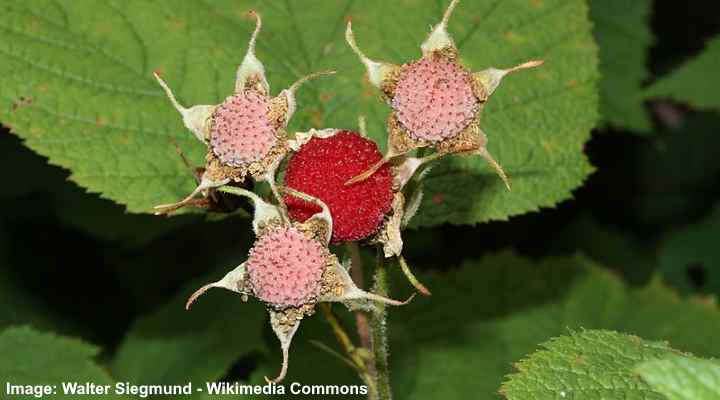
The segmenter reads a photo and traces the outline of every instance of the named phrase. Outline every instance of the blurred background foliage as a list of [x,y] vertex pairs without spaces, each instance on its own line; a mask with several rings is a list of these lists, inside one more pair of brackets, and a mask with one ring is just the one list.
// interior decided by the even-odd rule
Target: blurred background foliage
[[[409,230],[405,238],[405,254],[436,294],[390,316],[396,389],[400,398],[427,398],[464,393],[457,388],[439,389],[436,380],[468,379],[468,368],[483,376],[472,393],[492,396],[515,360],[536,349],[538,344],[572,326],[615,329],[654,339],[669,339],[674,347],[708,356],[720,356],[718,337],[699,332],[720,332],[717,298],[720,293],[720,147],[719,54],[720,3],[708,1],[695,2],[590,0],[590,15],[600,52],[600,120],[584,150],[596,170],[572,197],[553,208],[474,226],[443,225]],[[248,219],[236,217],[211,222],[198,214],[167,218],[125,213],[122,206],[85,191],[67,179],[69,174],[23,146],[21,140],[4,129],[0,133],[0,158],[4,178],[0,194],[0,328],[27,324],[38,330],[76,337],[99,347],[97,359],[115,379],[143,383],[183,382],[221,379],[259,382],[264,374],[273,374],[279,355],[259,304],[243,304],[229,293],[209,296],[190,314],[181,307],[194,284],[218,275],[244,257],[252,241]],[[312,318],[301,331],[291,355],[291,377],[306,382],[355,382],[351,371],[338,368],[336,359],[309,344],[312,338],[336,347],[321,318]],[[446,314],[461,314],[451,323],[464,324],[457,334],[447,335],[430,327]],[[611,307],[616,315],[593,318],[593,307]],[[401,277],[396,279],[395,294],[409,292]],[[15,328],[0,335],[9,340],[22,333]],[[55,339],[37,335],[38,346]],[[433,374],[438,365],[447,366],[439,377]],[[92,358],[95,349],[76,349]]]

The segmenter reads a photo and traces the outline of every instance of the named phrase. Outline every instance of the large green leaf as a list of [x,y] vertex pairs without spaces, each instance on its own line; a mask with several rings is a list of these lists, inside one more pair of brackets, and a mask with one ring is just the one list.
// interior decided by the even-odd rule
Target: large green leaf
[[[258,57],[264,61],[274,93],[310,71],[334,67],[340,74],[311,83],[300,90],[299,110],[290,127],[304,130],[312,126],[355,128],[358,114],[367,114],[371,135],[384,143],[384,119],[389,110],[363,79],[363,68],[342,39],[346,17],[353,16],[358,41],[370,56],[400,63],[417,57],[428,26],[439,21],[445,2],[413,0],[394,1],[332,2],[317,0],[270,2],[226,0],[189,2],[60,0],[62,1],[0,2],[1,51],[4,61],[0,67],[0,120],[21,136],[29,147],[71,171],[71,179],[87,189],[126,205],[131,212],[148,212],[154,204],[177,200],[194,188],[192,177],[175,153],[171,140],[176,140],[194,162],[201,163],[204,149],[182,126],[179,117],[154,81],[150,72],[160,70],[184,104],[218,103],[231,93],[236,68],[254,24],[243,15],[250,9],[260,10],[265,22],[258,44]],[[483,125],[490,138],[490,148],[512,176],[515,190],[509,194],[485,163],[474,157],[443,161],[428,181],[428,195],[417,225],[433,225],[447,221],[460,224],[499,219],[553,205],[569,197],[592,169],[581,151],[597,116],[597,57],[584,0],[553,0],[538,2],[511,0],[460,3],[450,27],[466,61],[475,70],[493,66],[509,66],[534,57],[548,60],[542,69],[509,77],[486,108]]]
[[602,77],[600,86],[601,104],[600,110],[604,122],[641,133],[649,131],[651,127],[650,119],[643,105],[644,96],[641,88],[642,82],[648,78],[647,61],[648,50],[653,41],[648,19],[652,2],[648,0],[640,0],[629,2],[622,0],[603,0],[599,1],[590,1],[590,13],[594,26],[594,35],[600,48],[600,70]]
[[389,328],[394,339],[391,348],[391,364],[394,387],[398,398],[409,399],[466,398],[494,399],[504,376],[511,372],[513,362],[534,351],[538,344],[573,329],[608,329],[638,335],[649,340],[669,340],[671,347],[705,356],[720,356],[720,346],[714,338],[720,327],[720,315],[714,308],[682,300],[656,280],[643,289],[631,289],[615,276],[582,257],[552,258],[537,263],[508,253],[501,253],[476,262],[469,262],[449,273],[421,277],[434,294],[431,299],[417,299],[408,306],[391,310]]
[[[203,285],[206,281],[197,281],[185,288],[167,304],[149,315],[144,316],[134,323],[117,352],[112,364],[112,372],[119,380],[139,384],[184,384],[192,382],[204,388],[205,382],[219,381],[240,358],[255,352],[264,352],[266,348],[262,338],[265,324],[269,325],[267,313],[262,305],[254,301],[249,304],[244,303],[238,295],[217,289],[202,297],[189,311],[185,311],[185,303],[194,290]],[[219,271],[206,279],[215,281],[227,271]],[[200,396],[197,391],[193,396]]]
[[[462,266],[447,273],[426,274],[420,278],[433,292],[432,298],[417,298],[408,306],[390,309],[388,328],[391,338],[390,355],[391,377],[396,398],[418,400],[448,398],[499,399],[497,392],[506,375],[512,372],[513,362],[536,350],[539,343],[567,333],[569,329],[608,329],[638,335],[651,341],[668,340],[673,348],[713,357],[720,355],[720,346],[714,338],[720,327],[720,315],[714,308],[683,300],[656,280],[641,289],[631,289],[614,274],[581,256],[548,259],[537,262],[504,252]],[[342,353],[319,315],[304,321],[291,350],[287,382],[314,384],[360,384],[348,367],[308,342],[315,339]],[[398,274],[394,278],[394,297],[401,298],[410,291],[404,277]],[[275,354],[260,365],[262,374],[273,374],[277,368],[278,350],[273,347]],[[339,306],[337,315],[349,317]]]
[[720,68],[720,37],[715,37],[708,41],[705,49],[698,55],[683,64],[667,76],[660,79],[647,89],[646,97],[659,97],[668,98],[685,103],[697,108],[720,109],[720,93],[713,89],[720,86],[720,79],[716,73]]
[[676,354],[672,354],[664,357],[663,359],[644,362],[636,368],[637,373],[656,391],[664,395],[666,400],[711,400],[720,398],[720,365],[719,361],[695,358]]
[[656,360],[675,352],[664,343],[658,342],[647,342],[638,337],[610,331],[592,330],[555,338],[540,345],[544,348],[515,364],[518,372],[510,376],[502,387],[501,392],[508,400],[537,400],[570,398],[593,399],[631,399],[664,400],[663,396],[642,380],[633,370],[638,363],[650,360]]
[[[113,381],[102,367],[97,364],[93,359],[98,353],[98,348],[78,340],[56,336],[52,334],[40,332],[27,327],[13,327],[0,332],[0,375],[5,383],[10,383],[14,385],[49,385],[56,391],[50,396],[45,398],[62,399],[75,399],[80,396],[65,393],[62,383],[93,383],[97,385],[111,385],[107,395],[97,396],[109,399],[123,399],[127,398],[115,394]],[[24,396],[9,396],[6,398],[34,398],[34,393]],[[8,394],[4,386],[3,393]]]

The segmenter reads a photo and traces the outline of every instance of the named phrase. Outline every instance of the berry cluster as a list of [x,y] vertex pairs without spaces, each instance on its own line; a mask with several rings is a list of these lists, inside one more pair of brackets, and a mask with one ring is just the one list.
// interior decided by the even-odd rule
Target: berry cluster
[[[487,138],[480,128],[480,115],[484,105],[507,73],[540,65],[542,61],[530,61],[509,69],[491,68],[475,73],[460,63],[458,51],[445,29],[458,0],[452,0],[443,18],[421,46],[423,57],[400,66],[371,60],[357,47],[349,21],[345,38],[366,68],[370,82],[382,91],[392,111],[388,120],[388,151],[383,157],[376,143],[367,138],[362,125],[359,133],[341,129],[311,130],[288,135],[285,128],[296,107],[294,91],[308,79],[335,72],[320,72],[302,78],[275,97],[271,97],[263,66],[254,54],[255,42],[261,28],[260,15],[251,12],[257,23],[245,56],[237,71],[235,92],[219,105],[198,105],[188,108],[180,105],[165,82],[156,74],[157,79],[189,130],[209,148],[197,189],[180,202],[156,207],[159,213],[167,213],[189,204],[197,194],[209,196],[216,190],[249,198],[254,205],[253,229],[257,238],[246,261],[217,281],[203,286],[188,299],[187,307],[210,288],[217,287],[257,298],[267,306],[272,328],[280,341],[283,352],[282,370],[275,381],[283,379],[287,370],[289,346],[301,320],[312,313],[317,302],[340,302],[352,309],[371,309],[376,301],[396,306],[408,303],[382,297],[358,288],[350,277],[347,270],[329,249],[331,243],[355,241],[380,245],[386,257],[396,257],[413,285],[423,294],[430,294],[411,274],[402,256],[402,230],[419,207],[422,196],[422,173],[416,173],[426,163],[450,154],[479,155],[489,162],[510,189],[509,181],[503,169],[486,149]],[[268,202],[253,192],[230,184],[248,179],[269,183],[275,202]],[[276,184],[276,170],[286,166],[283,185]],[[411,151],[423,148],[433,151],[427,155],[412,158]],[[417,183],[406,199],[406,185],[414,178]]]

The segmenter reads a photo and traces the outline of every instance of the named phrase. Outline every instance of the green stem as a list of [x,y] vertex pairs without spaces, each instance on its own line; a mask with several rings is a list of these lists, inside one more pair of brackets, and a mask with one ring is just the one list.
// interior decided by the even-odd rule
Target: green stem
[[[375,310],[372,314],[370,324],[371,328],[372,348],[375,364],[375,370],[377,383],[378,399],[383,400],[388,400],[392,399],[392,392],[390,382],[388,358],[388,345],[386,319],[387,315],[386,310],[386,304],[375,302]],[[382,250],[378,249],[377,263],[375,271],[375,275],[374,292],[381,296],[387,296],[388,292],[388,277]]]

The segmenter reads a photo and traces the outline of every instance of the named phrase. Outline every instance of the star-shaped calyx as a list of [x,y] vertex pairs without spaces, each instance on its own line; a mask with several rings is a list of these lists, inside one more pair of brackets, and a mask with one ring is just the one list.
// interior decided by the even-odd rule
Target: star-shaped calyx
[[328,249],[333,229],[333,220],[326,204],[315,198],[288,188],[279,188],[279,190],[314,204],[321,210],[303,222],[291,222],[284,209],[266,202],[253,192],[233,187],[225,187],[220,190],[250,198],[255,206],[253,228],[257,238],[250,251],[248,259],[219,280],[204,286],[191,295],[186,305],[187,309],[211,287],[224,288],[240,294],[244,297],[253,296],[264,303],[270,315],[270,323],[281,344],[283,361],[280,373],[272,382],[280,382],[286,375],[291,341],[303,318],[313,314],[315,305],[319,302],[341,302],[351,309],[372,309],[375,301],[391,305],[402,305],[408,303],[390,299],[361,290],[353,282],[347,270]]
[[268,182],[275,196],[281,198],[274,183],[276,169],[289,150],[289,143],[286,127],[296,108],[295,91],[305,82],[315,77],[335,73],[331,71],[318,72],[301,78],[287,89],[283,90],[275,97],[270,97],[270,89],[264,71],[264,66],[255,55],[255,44],[262,25],[259,13],[249,12],[256,20],[256,27],[249,42],[247,52],[236,73],[235,92],[218,105],[198,105],[187,108],[179,103],[168,86],[156,72],[155,77],[166,93],[172,103],[182,116],[184,124],[199,140],[208,146],[205,169],[195,190],[179,203],[156,206],[157,213],[171,212],[191,202],[196,195],[232,182],[242,182],[249,176],[258,181]]
[[472,154],[481,156],[494,168],[509,190],[510,182],[502,167],[486,149],[487,137],[480,127],[480,116],[485,103],[496,90],[504,76],[512,72],[541,65],[542,61],[529,61],[508,69],[489,68],[474,74],[459,61],[459,52],[447,31],[448,20],[460,0],[452,0],[440,23],[434,27],[429,36],[421,46],[422,58],[399,66],[370,59],[360,50],[355,41],[350,20],[347,25],[346,40],[365,66],[371,83],[382,91],[392,109],[388,122],[388,152],[380,161],[363,173],[350,180],[346,184],[352,184],[368,178],[384,164],[392,160],[401,164],[410,151],[421,148],[433,148],[435,153],[412,161],[406,168],[415,168],[424,163],[448,154]]

